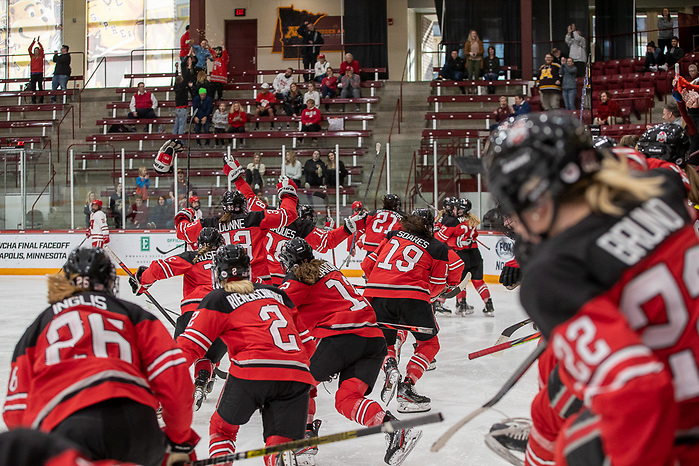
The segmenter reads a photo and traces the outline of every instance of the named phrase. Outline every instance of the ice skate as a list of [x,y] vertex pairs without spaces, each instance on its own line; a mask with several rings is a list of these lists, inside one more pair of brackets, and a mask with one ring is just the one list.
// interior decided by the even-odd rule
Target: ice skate
[[474,313],[474,307],[468,304],[465,298],[462,298],[461,300],[457,302],[457,312],[458,314],[463,316],[468,315],[470,315]]
[[414,383],[410,380],[398,383],[397,397],[399,404],[398,413],[414,413],[427,412],[431,410],[430,402],[432,402],[430,398],[417,393],[414,388]]
[[205,391],[207,395],[211,393],[213,390],[216,378],[215,376],[212,376],[206,385],[206,387]]
[[492,298],[489,298],[485,303],[485,307],[482,312],[487,316],[492,317],[494,317],[494,308],[492,302]]
[[437,366],[436,363],[436,358],[431,360],[426,370],[427,371],[431,371],[435,370]]
[[401,380],[401,376],[397,366],[397,361],[393,358],[388,358],[384,366],[384,371],[386,375],[384,385],[381,391],[381,398],[384,404],[388,405],[394,396],[399,384]]
[[286,452],[279,453],[273,456],[271,464],[275,466],[299,466],[295,453],[291,451],[284,451]]
[[[315,466],[315,456],[319,450],[316,444],[315,446],[303,447],[295,451],[297,461],[300,466]],[[312,423],[308,424],[304,438],[306,439],[311,438],[318,437],[319,430],[322,420],[316,419]]]
[[200,409],[203,402],[206,398],[207,393],[206,389],[209,381],[210,376],[210,372],[202,369],[199,372],[195,380],[194,403],[194,411],[198,411]]
[[531,426],[531,420],[524,418],[511,418],[495,424],[491,427],[490,431],[485,437],[485,442],[488,447],[511,464],[515,465],[524,466],[523,456],[514,453],[525,453]]
[[[391,433],[386,433],[387,448],[384,460],[388,465],[397,466],[401,464],[409,454],[422,436],[422,431],[411,428],[401,430]],[[398,420],[388,411],[386,411],[384,422]]]
[[451,310],[445,307],[444,306],[440,301],[436,300],[432,303],[433,312],[437,315],[451,315],[453,314]]

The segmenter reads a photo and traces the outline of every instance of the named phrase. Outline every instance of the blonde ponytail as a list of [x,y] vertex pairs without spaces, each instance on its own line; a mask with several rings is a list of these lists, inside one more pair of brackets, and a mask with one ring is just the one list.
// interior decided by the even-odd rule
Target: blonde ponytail
[[226,292],[233,293],[242,294],[244,295],[253,293],[255,291],[253,283],[249,280],[243,280],[239,281],[229,281],[225,283],[223,287]]
[[[73,284],[61,273],[57,274],[47,275],[48,289],[48,300],[49,304],[54,304],[74,295],[78,293],[85,292],[86,290]],[[75,278],[76,275],[70,278]]]

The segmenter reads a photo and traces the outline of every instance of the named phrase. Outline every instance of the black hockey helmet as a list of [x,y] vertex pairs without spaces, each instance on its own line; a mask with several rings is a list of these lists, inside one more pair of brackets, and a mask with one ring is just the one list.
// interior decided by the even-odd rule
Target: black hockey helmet
[[681,126],[671,123],[656,125],[649,129],[642,135],[637,144],[638,150],[644,154],[647,158],[655,158],[674,163],[678,165],[683,165],[689,148],[690,142],[685,130]]
[[238,213],[247,213],[247,201],[244,195],[238,191],[227,191],[222,195],[221,203],[225,212]]
[[116,284],[116,269],[105,250],[101,248],[79,248],[71,251],[63,268],[65,276],[70,282],[79,287],[85,288],[86,290],[107,292],[113,295]]
[[315,211],[313,207],[309,205],[300,205],[298,209],[298,217],[303,220],[309,220],[314,223],[316,222],[316,216]]
[[294,265],[305,263],[314,259],[313,250],[306,240],[300,237],[296,237],[286,243],[283,248],[279,256],[279,261],[286,273],[290,272],[293,269]]
[[400,198],[394,194],[385,194],[383,198],[383,209],[395,211],[399,211],[401,209],[402,205]]
[[456,207],[456,203],[457,199],[453,197],[448,196],[443,199],[442,204],[442,209],[446,212],[452,215],[455,205]]
[[606,136],[600,136],[593,141],[593,147],[596,149],[606,149],[610,150],[618,145],[617,141],[610,137]]
[[434,224],[435,216],[433,210],[429,208],[420,208],[413,210],[412,215],[420,217],[424,220],[425,225],[431,233],[434,229]]
[[215,277],[222,284],[230,280],[240,281],[241,280],[250,280],[251,276],[250,258],[247,253],[244,246],[237,244],[230,244],[219,248],[213,260]]
[[566,112],[549,112],[547,113],[532,113],[519,116],[505,130],[497,130],[497,134],[493,138],[486,157],[488,188],[506,212],[520,212],[532,206],[548,191],[555,199],[568,187],[583,179],[590,177],[601,169],[602,151],[594,149],[590,136],[576,118]]
[[[457,203],[456,204],[456,213],[461,216],[468,215],[470,212],[472,208],[472,202],[468,199],[458,199]],[[459,212],[463,211],[463,213]]]
[[198,236],[197,243],[200,248],[205,245],[209,246],[211,250],[216,250],[225,244],[224,240],[218,229],[211,227],[204,227],[201,231]]

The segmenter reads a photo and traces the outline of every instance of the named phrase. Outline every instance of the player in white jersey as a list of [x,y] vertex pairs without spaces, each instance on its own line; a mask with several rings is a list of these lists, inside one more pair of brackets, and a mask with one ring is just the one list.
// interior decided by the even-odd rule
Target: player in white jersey
[[107,222],[106,215],[102,210],[103,201],[96,199],[92,201],[91,206],[90,223],[86,233],[87,237],[91,238],[92,247],[100,247],[100,248],[109,243],[110,240],[109,235],[109,230]]

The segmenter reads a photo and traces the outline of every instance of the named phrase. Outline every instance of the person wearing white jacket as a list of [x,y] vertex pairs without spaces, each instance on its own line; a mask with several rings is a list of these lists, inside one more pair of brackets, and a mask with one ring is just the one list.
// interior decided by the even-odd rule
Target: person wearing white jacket
[[314,66],[314,80],[320,83],[325,76],[327,71],[328,67],[330,67],[330,63],[326,59],[324,54],[319,54],[316,62]]
[[585,68],[587,59],[586,46],[586,40],[576,29],[575,23],[568,26],[568,32],[565,37],[565,41],[569,48],[569,57],[572,58],[577,69],[577,76],[581,77],[585,76]]
[[284,94],[289,92],[291,83],[294,81],[293,76],[293,68],[289,67],[285,71],[284,73],[279,73],[275,78],[272,85],[273,91],[278,99],[283,99]]
[[102,200],[96,199],[92,201],[91,206],[92,212],[90,216],[90,224],[87,230],[87,237],[91,238],[92,247],[100,247],[100,248],[109,243],[109,231],[106,216],[102,209]]

